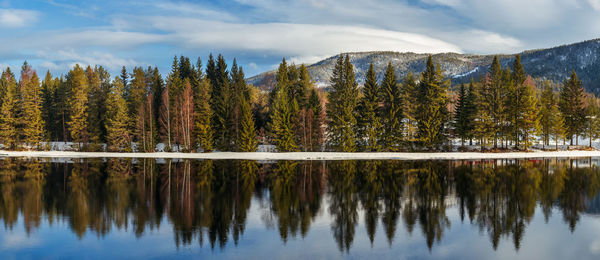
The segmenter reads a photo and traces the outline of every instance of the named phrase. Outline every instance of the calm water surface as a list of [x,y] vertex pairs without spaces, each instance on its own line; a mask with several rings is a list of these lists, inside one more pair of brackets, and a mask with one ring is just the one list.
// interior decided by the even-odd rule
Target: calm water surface
[[598,158],[584,159],[441,161],[295,161],[261,162],[228,160],[214,161],[103,159],[0,159],[0,242],[0,259],[78,258],[108,259],[121,258],[228,258],[261,259],[297,258],[324,259],[349,258],[394,259],[600,259],[600,167]]

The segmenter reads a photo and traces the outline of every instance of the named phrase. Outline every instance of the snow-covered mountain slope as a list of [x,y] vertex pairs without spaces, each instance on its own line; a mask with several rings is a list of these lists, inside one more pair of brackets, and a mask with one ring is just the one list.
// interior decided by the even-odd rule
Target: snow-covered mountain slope
[[[586,88],[597,93],[600,87],[600,38],[588,41],[545,49],[525,51],[521,53],[523,65],[528,73],[534,77],[547,79],[557,82],[563,82],[570,74],[571,70],[575,70]],[[402,77],[410,71],[420,73],[425,67],[425,63],[429,54],[424,54],[389,52],[373,51],[375,52],[366,52],[348,53],[350,60],[354,64],[357,82],[362,84],[370,62],[373,60],[378,79],[382,78],[386,65],[391,61],[396,70],[397,76]],[[494,55],[482,55],[447,53],[433,54],[434,60],[440,64],[446,76],[451,78],[453,85],[469,82],[471,78],[477,80],[486,73],[492,61]],[[308,66],[309,72],[313,80],[318,87],[327,87],[338,55],[337,55]],[[255,76],[248,79],[248,83],[258,86],[266,90],[271,89],[275,83],[275,71],[270,71]],[[498,56],[503,67],[511,65],[515,54],[500,54]]]

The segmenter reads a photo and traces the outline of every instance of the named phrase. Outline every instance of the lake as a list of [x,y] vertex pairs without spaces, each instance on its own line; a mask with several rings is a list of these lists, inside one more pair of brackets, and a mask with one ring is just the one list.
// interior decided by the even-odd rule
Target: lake
[[389,259],[599,259],[600,253],[600,158],[566,159],[443,161],[281,161],[110,159],[33,159],[3,158],[0,164],[0,259],[72,258],[113,259],[149,258],[318,259],[358,258]]

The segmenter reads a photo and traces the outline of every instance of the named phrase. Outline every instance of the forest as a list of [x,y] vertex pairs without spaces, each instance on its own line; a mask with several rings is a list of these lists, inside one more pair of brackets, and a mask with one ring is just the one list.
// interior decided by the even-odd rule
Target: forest
[[584,137],[592,148],[592,140],[600,138],[600,102],[596,96],[585,91],[575,72],[561,84],[529,76],[521,64],[519,55],[515,56],[513,64],[503,69],[496,57],[484,77],[472,80],[469,84],[451,86],[451,79],[445,77],[438,63],[429,57],[424,71],[397,78],[394,67],[389,62],[382,79],[378,81],[371,62],[363,87],[357,84],[352,63],[347,56],[339,55],[326,92],[315,87],[305,66],[289,64],[283,59],[277,70],[275,87],[268,92],[246,83],[243,69],[234,59],[230,67],[221,53],[215,59],[211,53],[205,66],[199,57],[195,63],[185,56],[175,57],[170,71],[164,78],[156,67],[136,67],[129,71],[124,66],[120,75],[112,77],[105,68],[75,65],[66,75],[54,76],[48,71],[42,80],[26,61],[21,68],[19,79],[9,67],[3,71],[0,80],[0,142],[5,150],[49,150],[51,143],[72,142],[71,150],[82,151],[149,152],[161,151],[194,152],[228,151],[253,152],[261,145],[272,145],[280,152],[320,151],[367,152],[479,150],[483,151],[528,150],[541,145],[541,149],[559,149],[558,144],[579,145],[578,140]]

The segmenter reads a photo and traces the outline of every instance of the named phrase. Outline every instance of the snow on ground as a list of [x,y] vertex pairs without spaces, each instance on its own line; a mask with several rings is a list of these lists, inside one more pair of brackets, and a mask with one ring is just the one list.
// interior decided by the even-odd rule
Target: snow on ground
[[223,152],[201,153],[184,153],[166,152],[144,153],[124,153],[102,152],[83,152],[61,151],[0,151],[0,157],[24,157],[69,158],[101,158],[110,157],[133,158],[170,158],[193,159],[234,159],[257,160],[376,160],[455,160],[478,159],[505,159],[555,157],[571,158],[580,157],[600,157],[600,151],[546,151],[524,152],[488,153],[472,152],[451,152],[429,153],[389,153],[385,152],[377,153],[351,153],[329,152],[298,152],[284,153],[262,152]]

